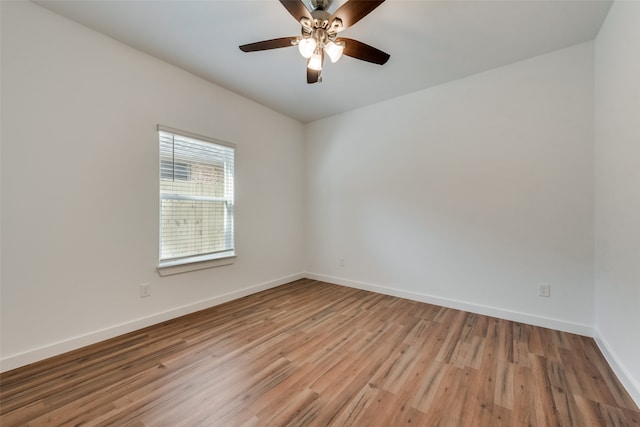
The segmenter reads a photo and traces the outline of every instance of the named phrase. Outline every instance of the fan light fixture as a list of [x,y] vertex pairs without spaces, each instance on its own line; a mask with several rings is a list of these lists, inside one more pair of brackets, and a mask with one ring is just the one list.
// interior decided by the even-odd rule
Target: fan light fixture
[[302,38],[299,40],[298,47],[300,54],[305,58],[310,58],[314,53],[317,44],[314,38],[309,37],[307,38]]
[[325,51],[330,58],[333,63],[337,62],[340,58],[342,56],[345,45],[345,41],[330,41],[324,47]]
[[323,58],[322,52],[318,47],[313,54],[309,59],[308,62],[307,67],[312,70],[320,71],[322,70],[322,66]]
[[291,44],[297,44],[299,52],[304,58],[309,59],[307,67],[313,70],[321,71],[324,57],[323,52],[328,55],[332,63],[338,61],[342,55],[345,47],[345,41],[336,41],[336,32],[326,30],[323,28],[315,28],[310,26],[303,31],[303,35],[298,37]]
[[336,40],[338,33],[343,30],[343,23],[341,19],[336,17],[330,21],[331,16],[323,8],[326,4],[322,3],[324,6],[320,6],[320,2],[316,1],[319,7],[313,12],[311,17],[303,17],[299,20],[302,26],[302,35],[295,38],[291,43],[298,46],[298,49],[301,55],[308,60],[307,67],[312,70],[321,71],[324,59],[324,52],[328,55],[332,63],[334,63],[339,60],[342,55],[346,45],[344,41],[340,40]]

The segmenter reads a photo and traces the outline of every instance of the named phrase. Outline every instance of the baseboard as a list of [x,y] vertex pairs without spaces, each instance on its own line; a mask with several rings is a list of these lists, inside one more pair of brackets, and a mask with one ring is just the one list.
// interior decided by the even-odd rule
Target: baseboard
[[8,356],[0,360],[0,372],[4,372],[92,344],[172,319],[218,305],[306,277],[302,272],[252,286],[204,300],[165,311],[79,336],[17,354]]
[[637,406],[640,407],[640,384],[631,375],[615,352],[597,328],[594,331],[594,339],[606,360]]
[[593,329],[591,326],[562,320],[544,317],[487,306],[451,299],[434,296],[395,288],[391,288],[378,285],[307,272],[305,276],[311,279],[332,283],[388,295],[446,307],[523,323],[591,337],[593,336]]

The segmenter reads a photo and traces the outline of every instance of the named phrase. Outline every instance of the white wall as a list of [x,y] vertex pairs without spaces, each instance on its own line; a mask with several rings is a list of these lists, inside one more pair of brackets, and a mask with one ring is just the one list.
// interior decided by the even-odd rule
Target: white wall
[[[306,126],[306,148],[308,231],[309,252],[307,269],[313,277],[590,335],[594,317],[593,257],[593,43],[586,43],[313,123]],[[538,283],[551,283],[551,298],[538,297]]]
[[[302,124],[130,48],[28,2],[2,2],[2,290],[1,323],[3,370],[145,325],[299,277],[303,269]],[[156,127],[157,123],[236,143],[236,243],[238,258],[234,265],[160,278],[155,270],[158,256],[158,147]],[[139,284],[151,283],[152,297],[139,299]]]
[[595,49],[595,145],[596,275],[596,336],[614,368],[640,406],[640,41],[640,2],[615,1],[596,40]]

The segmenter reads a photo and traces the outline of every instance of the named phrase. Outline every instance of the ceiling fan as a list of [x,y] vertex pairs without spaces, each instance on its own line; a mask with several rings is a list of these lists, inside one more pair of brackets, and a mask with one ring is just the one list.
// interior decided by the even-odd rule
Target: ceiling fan
[[321,74],[325,54],[335,63],[343,54],[358,59],[382,65],[388,61],[390,55],[378,49],[353,39],[337,36],[340,32],[355,24],[379,6],[385,0],[349,0],[341,6],[332,15],[327,10],[332,0],[310,0],[314,10],[310,11],[301,0],[278,0],[301,25],[301,36],[279,38],[252,43],[239,46],[242,51],[249,52],[297,46],[301,55],[307,59],[307,83],[322,82]]

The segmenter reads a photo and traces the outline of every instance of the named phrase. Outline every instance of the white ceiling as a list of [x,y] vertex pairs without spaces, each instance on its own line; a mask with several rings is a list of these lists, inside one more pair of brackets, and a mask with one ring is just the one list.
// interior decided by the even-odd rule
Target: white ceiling
[[[295,47],[248,53],[239,51],[238,45],[274,38],[299,35],[300,27],[278,0],[160,0],[156,1],[72,0],[42,1],[38,4],[111,37],[298,120],[307,122],[430,87],[524,59],[594,39],[611,5],[611,0],[388,0],[359,22],[340,34],[374,46],[390,54],[389,63],[381,66],[345,57],[336,63],[325,62],[322,84],[306,84],[305,62]],[[329,10],[334,11],[345,0],[336,0]]]

